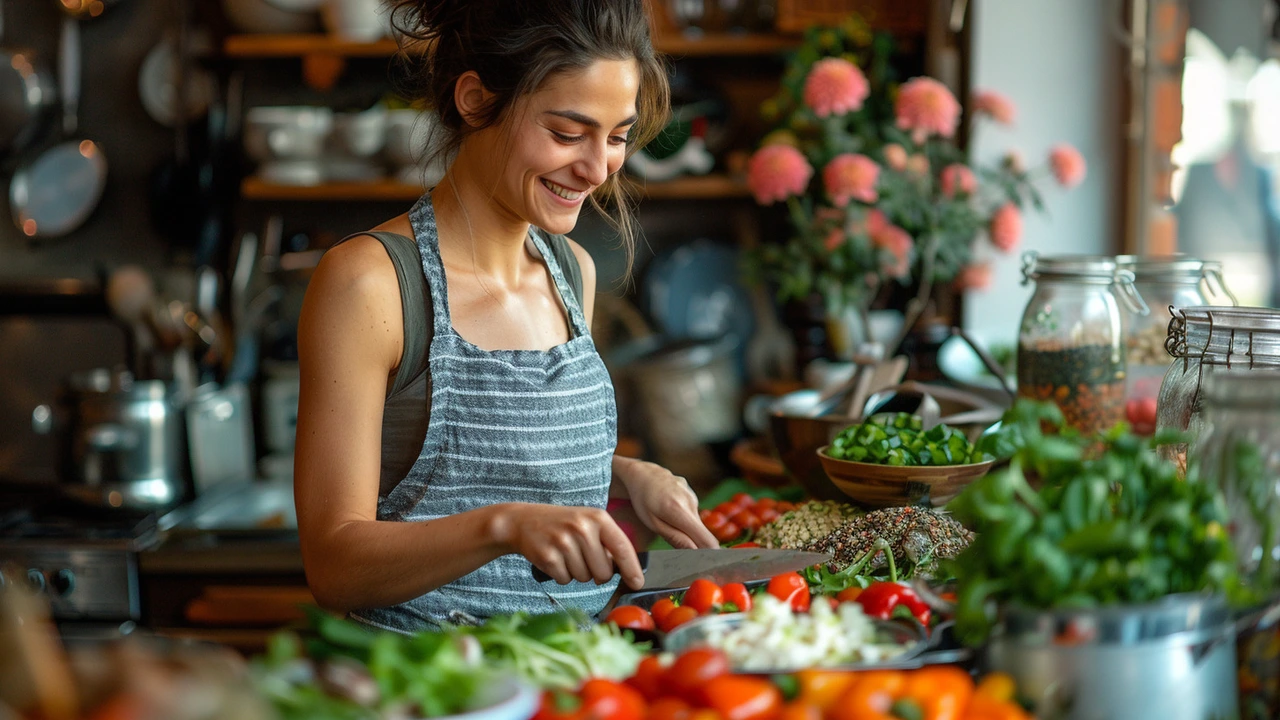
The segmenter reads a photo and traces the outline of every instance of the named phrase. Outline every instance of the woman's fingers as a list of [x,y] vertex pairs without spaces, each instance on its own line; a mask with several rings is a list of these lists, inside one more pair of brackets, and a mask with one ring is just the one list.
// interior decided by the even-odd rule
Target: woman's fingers
[[696,549],[698,546],[697,542],[691,538],[685,533],[658,517],[654,517],[654,530],[676,549]]
[[[612,564],[620,575],[623,583],[634,589],[641,589],[644,585],[644,573],[634,547],[628,537],[613,521],[602,525],[599,538],[605,549],[612,558]],[[610,578],[613,574],[611,569]]]

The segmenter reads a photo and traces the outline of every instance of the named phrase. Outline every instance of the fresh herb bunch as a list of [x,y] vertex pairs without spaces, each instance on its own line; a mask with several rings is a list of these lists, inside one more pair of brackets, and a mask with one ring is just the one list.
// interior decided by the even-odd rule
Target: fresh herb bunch
[[980,463],[992,459],[973,445],[962,432],[942,423],[924,431],[921,417],[898,412],[896,415],[877,415],[860,424],[846,428],[834,439],[826,451],[829,456],[836,459],[893,466],[938,466]]
[[[1180,439],[1163,433],[1151,439],[1134,436],[1123,423],[1104,435],[1089,437],[1063,430],[1063,417],[1056,405],[1021,400],[1005,415],[1001,431],[988,446],[1010,451],[1010,466],[973,483],[948,508],[978,534],[976,540],[953,564],[958,583],[957,632],[962,640],[973,645],[984,641],[990,629],[992,603],[1014,603],[1035,608],[1082,608],[1153,601],[1169,594],[1184,592],[1224,593],[1238,600],[1240,591],[1231,543],[1223,527],[1229,521],[1224,500],[1212,485],[1180,477],[1176,465],[1156,454],[1155,447]],[[1028,482],[1029,475],[1042,484],[1037,492]]]

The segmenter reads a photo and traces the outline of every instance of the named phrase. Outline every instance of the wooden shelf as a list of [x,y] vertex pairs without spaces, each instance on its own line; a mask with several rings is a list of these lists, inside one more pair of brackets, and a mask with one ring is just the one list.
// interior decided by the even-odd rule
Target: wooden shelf
[[[389,57],[398,51],[397,43],[390,38],[369,43],[349,41],[325,34],[297,34],[291,35],[249,34],[228,36],[223,44],[225,56],[240,58],[285,58],[315,55],[331,55],[343,57]],[[665,34],[655,37],[655,46],[661,52],[679,57],[771,55],[798,47],[798,37],[768,34],[710,34],[692,38],[676,34]]]
[[[241,198],[248,200],[261,201],[398,202],[415,200],[423,193],[423,187],[413,183],[403,183],[392,180],[366,182],[329,183],[311,186],[283,185],[269,182],[256,177],[246,177],[241,186]],[[659,200],[695,200],[749,198],[751,193],[742,179],[722,175],[693,176],[659,183],[646,183],[630,180],[645,198]]]

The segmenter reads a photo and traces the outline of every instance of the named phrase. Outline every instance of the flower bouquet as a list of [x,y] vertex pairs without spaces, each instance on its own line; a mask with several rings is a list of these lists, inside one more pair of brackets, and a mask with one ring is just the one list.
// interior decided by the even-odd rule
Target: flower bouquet
[[[1011,253],[1021,241],[1023,207],[1044,208],[1035,182],[1051,174],[1066,188],[1082,182],[1086,171],[1082,156],[1068,144],[1053,147],[1045,168],[1030,172],[1013,152],[992,168],[970,163],[956,139],[963,108],[948,88],[933,78],[917,77],[898,85],[889,62],[892,46],[889,38],[872,34],[854,17],[838,28],[811,29],[789,62],[778,95],[763,105],[764,116],[776,126],[748,161],[747,182],[759,204],[786,203],[792,236],[787,241],[762,245],[750,255],[750,274],[776,288],[779,301],[803,300],[818,292],[823,297],[829,319],[857,311],[865,338],[873,341],[867,317],[871,305],[890,281],[917,289],[904,310],[907,318],[900,335],[885,347],[892,353],[922,314],[937,284],[955,281],[958,289],[982,289],[991,283],[991,266],[975,262],[975,244],[984,235],[997,250]],[[1007,99],[993,92],[979,92],[971,99],[970,118],[1012,124],[1016,109]]]

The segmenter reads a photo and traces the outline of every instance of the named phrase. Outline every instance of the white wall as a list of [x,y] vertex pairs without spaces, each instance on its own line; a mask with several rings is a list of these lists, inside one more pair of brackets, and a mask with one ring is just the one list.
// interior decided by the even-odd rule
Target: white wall
[[973,157],[980,162],[996,162],[1010,148],[1018,150],[1030,168],[1042,163],[1051,146],[1066,141],[1080,150],[1089,166],[1086,182],[1067,192],[1050,181],[1044,184],[1047,213],[1025,212],[1023,242],[1019,251],[1007,256],[992,252],[996,278],[991,290],[970,294],[966,301],[965,326],[987,342],[1015,343],[1020,316],[1031,290],[1020,285],[1020,251],[1033,249],[1041,253],[1116,253],[1120,246],[1119,217],[1124,205],[1121,92],[1125,76],[1118,42],[1111,28],[1119,22],[1121,3],[1114,0],[974,0],[973,88],[997,90],[1015,102],[1019,113],[1013,128],[984,123],[973,134]]

